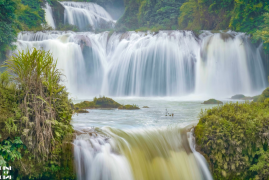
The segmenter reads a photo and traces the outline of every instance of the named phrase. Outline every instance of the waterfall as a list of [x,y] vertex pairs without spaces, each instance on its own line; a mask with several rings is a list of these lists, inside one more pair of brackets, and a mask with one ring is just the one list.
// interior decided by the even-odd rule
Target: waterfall
[[214,96],[238,94],[241,93],[249,94],[258,89],[262,89],[266,87],[266,82],[264,70],[260,53],[258,52],[258,48],[253,47],[249,41],[249,37],[242,33],[237,33],[231,32],[214,34],[206,32],[203,36],[201,44],[201,54],[200,59],[197,64],[197,76],[196,93],[206,93]]
[[47,3],[46,2],[46,7],[44,8],[45,12],[45,19],[48,25],[54,29],[55,29],[56,25],[55,27],[55,23],[53,17],[52,10],[49,4]]
[[135,179],[144,180],[148,179],[161,180],[165,179],[176,180],[186,179],[191,180],[211,180],[212,178],[205,164],[196,163],[201,161],[190,146],[188,140],[186,130],[176,127],[170,128],[166,128],[161,128],[144,129],[132,130],[122,130],[110,128],[84,130],[82,134],[78,135],[74,141],[74,149],[77,177],[78,180],[92,179],[105,180],[133,180]]
[[100,28],[101,29],[111,28],[114,27],[115,22],[106,10],[102,7],[94,3],[82,2],[61,2],[65,9],[64,15],[65,19],[65,24],[68,24],[75,25],[81,30],[87,30]]
[[139,32],[113,33],[105,32],[97,34],[89,32],[77,33],[71,32],[50,31],[46,32],[21,32],[18,37],[17,50],[24,50],[34,48],[50,50],[54,57],[58,59],[58,67],[63,70],[66,77],[65,83],[69,91],[74,96],[86,97],[99,95],[118,96],[182,96],[190,94],[204,95],[217,98],[222,97],[226,98],[239,93],[247,95],[254,95],[258,94],[267,86],[267,82],[259,47],[254,46],[249,40],[249,36],[242,33],[229,32],[225,33],[216,33],[204,32],[198,38],[190,31],[160,31],[159,33]]

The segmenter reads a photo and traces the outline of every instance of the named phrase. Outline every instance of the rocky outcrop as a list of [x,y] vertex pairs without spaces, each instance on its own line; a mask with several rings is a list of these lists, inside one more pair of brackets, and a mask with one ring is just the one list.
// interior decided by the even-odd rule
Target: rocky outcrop
[[215,99],[210,99],[206,101],[203,101],[205,102],[201,104],[222,104],[224,103]]
[[56,28],[58,28],[60,24],[64,24],[64,13],[65,9],[62,4],[57,1],[53,1],[51,6],[52,10],[53,17],[55,24]]

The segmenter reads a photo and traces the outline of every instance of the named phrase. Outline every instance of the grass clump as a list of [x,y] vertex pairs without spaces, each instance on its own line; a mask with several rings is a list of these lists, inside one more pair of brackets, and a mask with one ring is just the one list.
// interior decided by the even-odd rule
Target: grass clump
[[195,133],[197,144],[197,150],[201,152],[205,157],[210,165],[214,178],[219,180],[230,179],[267,179],[269,176],[268,166],[269,158],[269,152],[268,148],[269,140],[269,101],[267,100],[263,103],[248,102],[242,103],[234,103],[226,104],[201,112],[199,122],[195,129]]
[[203,102],[202,104],[222,104],[224,103],[215,99],[210,99],[208,100]]
[[[33,49],[32,51],[20,52],[5,62],[5,66],[7,70],[0,75],[0,126],[2,127],[0,130],[0,161],[8,166],[12,166],[16,173],[14,178],[36,179],[41,178],[74,179],[74,175],[72,165],[72,154],[63,152],[71,146],[73,128],[70,123],[72,115],[71,101],[69,100],[68,95],[64,86],[60,84],[62,74],[56,67],[56,63],[52,56],[49,52]],[[11,148],[11,151],[2,152]],[[35,167],[30,169],[25,167]]]

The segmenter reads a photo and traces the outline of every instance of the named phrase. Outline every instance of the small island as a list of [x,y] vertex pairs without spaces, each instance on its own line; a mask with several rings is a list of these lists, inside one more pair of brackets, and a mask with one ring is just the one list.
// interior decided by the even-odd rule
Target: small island
[[144,106],[141,108],[150,108],[148,106]]
[[221,101],[219,101],[215,99],[210,99],[208,100],[203,102],[202,104],[223,104],[223,102]]
[[238,94],[233,96],[232,95],[231,99],[238,100],[252,100],[255,98],[253,97],[249,97],[242,94]]
[[132,110],[141,109],[136,105],[123,105],[117,108],[120,110]]
[[80,103],[78,103],[74,105],[75,113],[90,113],[84,109],[110,109],[114,108],[123,109],[131,110],[140,109],[137,105],[122,105],[115,101],[111,98],[109,98],[104,96],[102,97],[98,97],[100,98],[95,97],[93,101],[84,101]]

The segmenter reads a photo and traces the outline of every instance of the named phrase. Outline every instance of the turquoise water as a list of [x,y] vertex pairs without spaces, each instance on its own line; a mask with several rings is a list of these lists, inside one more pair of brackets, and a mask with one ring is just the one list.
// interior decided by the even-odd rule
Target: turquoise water
[[[83,114],[77,114],[73,116],[72,123],[74,127],[99,127],[101,128],[107,126],[122,129],[126,129],[141,128],[166,126],[175,125],[180,125],[184,126],[190,124],[194,124],[198,122],[199,118],[199,114],[202,110],[211,108],[218,105],[205,105],[201,103],[204,101],[184,101],[171,98],[145,98],[139,97],[141,98],[112,98],[121,104],[136,104],[142,109],[138,110],[129,110],[107,109],[88,109],[89,113]],[[174,113],[174,116],[166,116],[166,112],[170,114]],[[227,99],[221,101],[225,102],[229,102],[231,100]],[[83,100],[75,100],[74,103],[79,102]],[[148,106],[150,108],[142,108],[144,106]],[[91,98],[86,100],[92,100]]]

